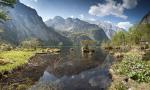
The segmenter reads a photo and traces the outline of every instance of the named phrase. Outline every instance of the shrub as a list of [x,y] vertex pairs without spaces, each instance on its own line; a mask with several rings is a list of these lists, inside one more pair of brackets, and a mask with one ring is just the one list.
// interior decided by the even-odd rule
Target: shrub
[[145,61],[142,61],[142,55],[140,53],[136,52],[133,52],[126,54],[121,62],[115,65],[114,66],[117,72],[117,73],[125,75],[138,82],[150,82],[150,66],[148,65],[147,64]]
[[127,90],[127,88],[123,83],[119,82],[116,86],[115,84],[115,90]]
[[101,43],[101,47],[112,47],[112,45],[110,41],[104,41]]
[[36,50],[41,44],[41,43],[38,39],[34,38],[32,38],[21,42],[21,47],[27,49],[32,49]]
[[13,49],[12,45],[11,44],[7,44],[3,43],[0,45],[0,50],[3,51],[9,51]]

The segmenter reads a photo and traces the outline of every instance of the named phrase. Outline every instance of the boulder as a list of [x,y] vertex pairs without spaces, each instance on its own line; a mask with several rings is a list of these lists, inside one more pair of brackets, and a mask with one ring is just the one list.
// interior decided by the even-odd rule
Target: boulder
[[114,57],[119,58],[123,58],[125,56],[121,53],[118,52],[114,54]]
[[7,62],[9,61],[5,59],[0,59],[0,65],[5,65],[9,63],[11,62]]

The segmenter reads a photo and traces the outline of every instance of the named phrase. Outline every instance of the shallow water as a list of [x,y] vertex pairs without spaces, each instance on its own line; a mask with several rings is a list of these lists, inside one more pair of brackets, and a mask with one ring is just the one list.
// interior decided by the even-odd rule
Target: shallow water
[[[108,55],[100,49],[98,48],[94,49],[97,51],[93,53],[83,53],[81,52],[79,46],[78,48],[74,48],[73,52],[68,49],[66,49],[62,50],[60,54],[56,54],[52,56],[54,57],[55,56],[56,61],[52,64],[47,65],[45,70],[43,73],[43,74],[35,84],[28,89],[30,90],[106,90],[110,84],[111,82],[111,77],[108,71],[108,69],[111,64],[113,59],[112,58],[110,55]],[[47,62],[51,62],[52,58]]]

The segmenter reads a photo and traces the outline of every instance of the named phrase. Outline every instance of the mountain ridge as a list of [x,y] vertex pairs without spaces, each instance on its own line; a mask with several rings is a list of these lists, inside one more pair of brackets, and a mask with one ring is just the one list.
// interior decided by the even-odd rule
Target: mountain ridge
[[150,11],[145,15],[144,15],[139,24],[150,24]]
[[42,40],[43,42],[50,43],[58,44],[60,42],[64,42],[64,44],[66,44],[70,43],[69,39],[63,36],[62,36],[56,32],[52,28],[48,28],[43,21],[41,17],[37,14],[36,10],[29,7],[19,2],[19,0],[17,0],[17,2],[14,8],[10,8],[8,7],[4,9],[9,12],[8,14],[12,19],[2,23],[0,23],[0,29],[4,30],[6,32],[0,33],[0,38],[7,41],[17,43],[19,43],[24,40],[30,38],[34,37],[35,38]]
[[[64,36],[68,36],[66,37],[71,38],[72,41],[77,43],[78,45],[80,41],[83,40],[93,40],[99,42],[101,42],[108,39],[107,35],[105,34],[104,30],[97,25],[95,24],[91,24],[88,22],[81,20],[77,18],[67,18],[65,19],[59,16],[57,16],[52,19],[48,20],[45,22],[48,27],[53,27],[56,31],[60,33]],[[98,33],[95,33],[96,32]],[[71,35],[68,35],[69,34]]]
[[67,18],[65,19],[59,16],[55,16],[54,18],[49,20],[45,21],[45,23],[48,27],[52,27],[57,30],[66,31],[82,32],[87,32],[93,29],[94,30],[99,29],[99,27],[97,25],[88,23],[88,22],[80,20],[81,19],[75,18]]

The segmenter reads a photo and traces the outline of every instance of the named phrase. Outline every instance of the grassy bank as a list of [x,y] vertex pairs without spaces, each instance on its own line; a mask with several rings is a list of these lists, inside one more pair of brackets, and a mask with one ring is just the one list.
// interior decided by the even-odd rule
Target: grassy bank
[[23,65],[27,63],[29,58],[35,53],[32,51],[2,51],[4,52],[0,52],[0,72],[2,73],[6,71],[10,71],[17,68],[18,67]]
[[110,70],[110,71],[112,75],[113,81],[111,85],[110,90],[130,90],[128,89],[135,90],[149,90],[150,86],[150,62],[149,60],[145,60],[143,57],[145,53],[144,51],[138,50],[132,50],[124,54],[124,56],[122,60],[120,61],[116,61],[112,66]]

